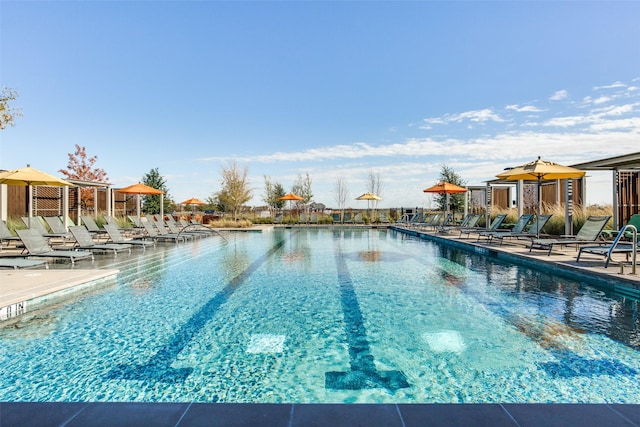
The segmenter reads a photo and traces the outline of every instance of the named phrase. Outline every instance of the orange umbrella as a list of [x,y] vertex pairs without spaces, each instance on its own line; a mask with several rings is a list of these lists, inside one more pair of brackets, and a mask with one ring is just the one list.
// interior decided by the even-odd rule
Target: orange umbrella
[[[277,200],[290,201],[290,212],[291,212],[291,201],[301,201],[305,199],[302,197],[292,193],[289,193],[277,198]],[[292,216],[291,213],[290,213],[290,216]]]
[[203,205],[207,203],[203,202],[197,198],[194,197],[186,200],[180,203],[180,204],[185,205]]
[[[181,205],[204,205],[207,204],[197,198],[193,197],[191,198],[186,200],[180,203]],[[195,209],[193,209],[193,206],[192,207],[192,209],[195,211]],[[195,214],[195,212],[194,212],[191,213]]]
[[433,186],[423,190],[423,192],[437,193],[441,194],[462,193],[467,191],[467,189],[448,182],[441,182]]
[[[138,222],[140,218],[140,194],[149,195],[160,195],[164,194],[164,192],[155,188],[146,185],[141,183],[137,183],[120,189],[116,189],[115,191],[120,193],[129,194],[135,194],[137,197],[136,202],[137,214]],[[163,200],[161,197],[160,202],[161,210],[160,214],[163,216],[164,215],[163,208]]]
[[154,195],[165,194],[161,190],[151,187],[141,183],[137,183],[120,189],[115,190],[116,192],[128,194],[137,194]]
[[431,193],[446,194],[446,201],[445,212],[448,211],[449,203],[449,194],[458,193],[462,193],[467,192],[467,189],[448,182],[441,182],[422,191],[424,192]]

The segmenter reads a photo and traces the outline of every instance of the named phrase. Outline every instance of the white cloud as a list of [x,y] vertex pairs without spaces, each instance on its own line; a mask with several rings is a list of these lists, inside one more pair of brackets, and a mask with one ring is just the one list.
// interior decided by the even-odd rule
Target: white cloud
[[561,91],[556,91],[549,99],[552,101],[557,101],[565,99],[568,97],[568,91],[566,90],[559,90]]
[[593,100],[593,103],[596,104],[596,105],[605,103],[611,101],[612,98],[603,96]]
[[619,81],[612,84],[603,86],[597,86],[593,88],[595,90],[610,89],[619,88],[623,88],[627,86],[621,82],[619,82]]
[[518,104],[512,104],[514,105],[509,105],[504,108],[507,110],[512,110],[518,112],[542,112],[546,110],[544,110],[539,108],[531,105],[523,106],[522,107],[517,105]]

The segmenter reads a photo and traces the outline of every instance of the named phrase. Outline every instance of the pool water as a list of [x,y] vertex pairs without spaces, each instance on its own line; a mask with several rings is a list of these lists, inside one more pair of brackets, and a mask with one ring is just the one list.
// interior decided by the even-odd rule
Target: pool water
[[158,248],[119,257],[119,278],[88,293],[31,312],[0,327],[0,401],[60,401],[374,403],[595,402],[640,403],[640,343],[638,302],[597,288],[409,236],[386,230],[293,229],[272,229],[261,233],[229,233],[226,241],[216,236],[185,244],[159,244]]

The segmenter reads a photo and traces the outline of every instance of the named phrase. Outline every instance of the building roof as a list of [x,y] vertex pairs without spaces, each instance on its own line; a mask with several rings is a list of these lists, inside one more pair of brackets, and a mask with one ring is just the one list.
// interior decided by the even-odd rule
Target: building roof
[[587,162],[573,165],[572,167],[584,170],[590,170],[594,171],[603,170],[617,170],[640,169],[640,152],[634,153]]

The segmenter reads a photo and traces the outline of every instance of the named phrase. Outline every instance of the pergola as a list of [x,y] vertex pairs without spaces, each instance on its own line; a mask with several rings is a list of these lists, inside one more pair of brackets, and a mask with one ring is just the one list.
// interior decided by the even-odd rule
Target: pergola
[[640,152],[623,155],[572,165],[572,167],[588,171],[612,171],[612,197],[614,229],[619,229],[620,224],[626,224],[631,216],[631,215],[640,213]]

